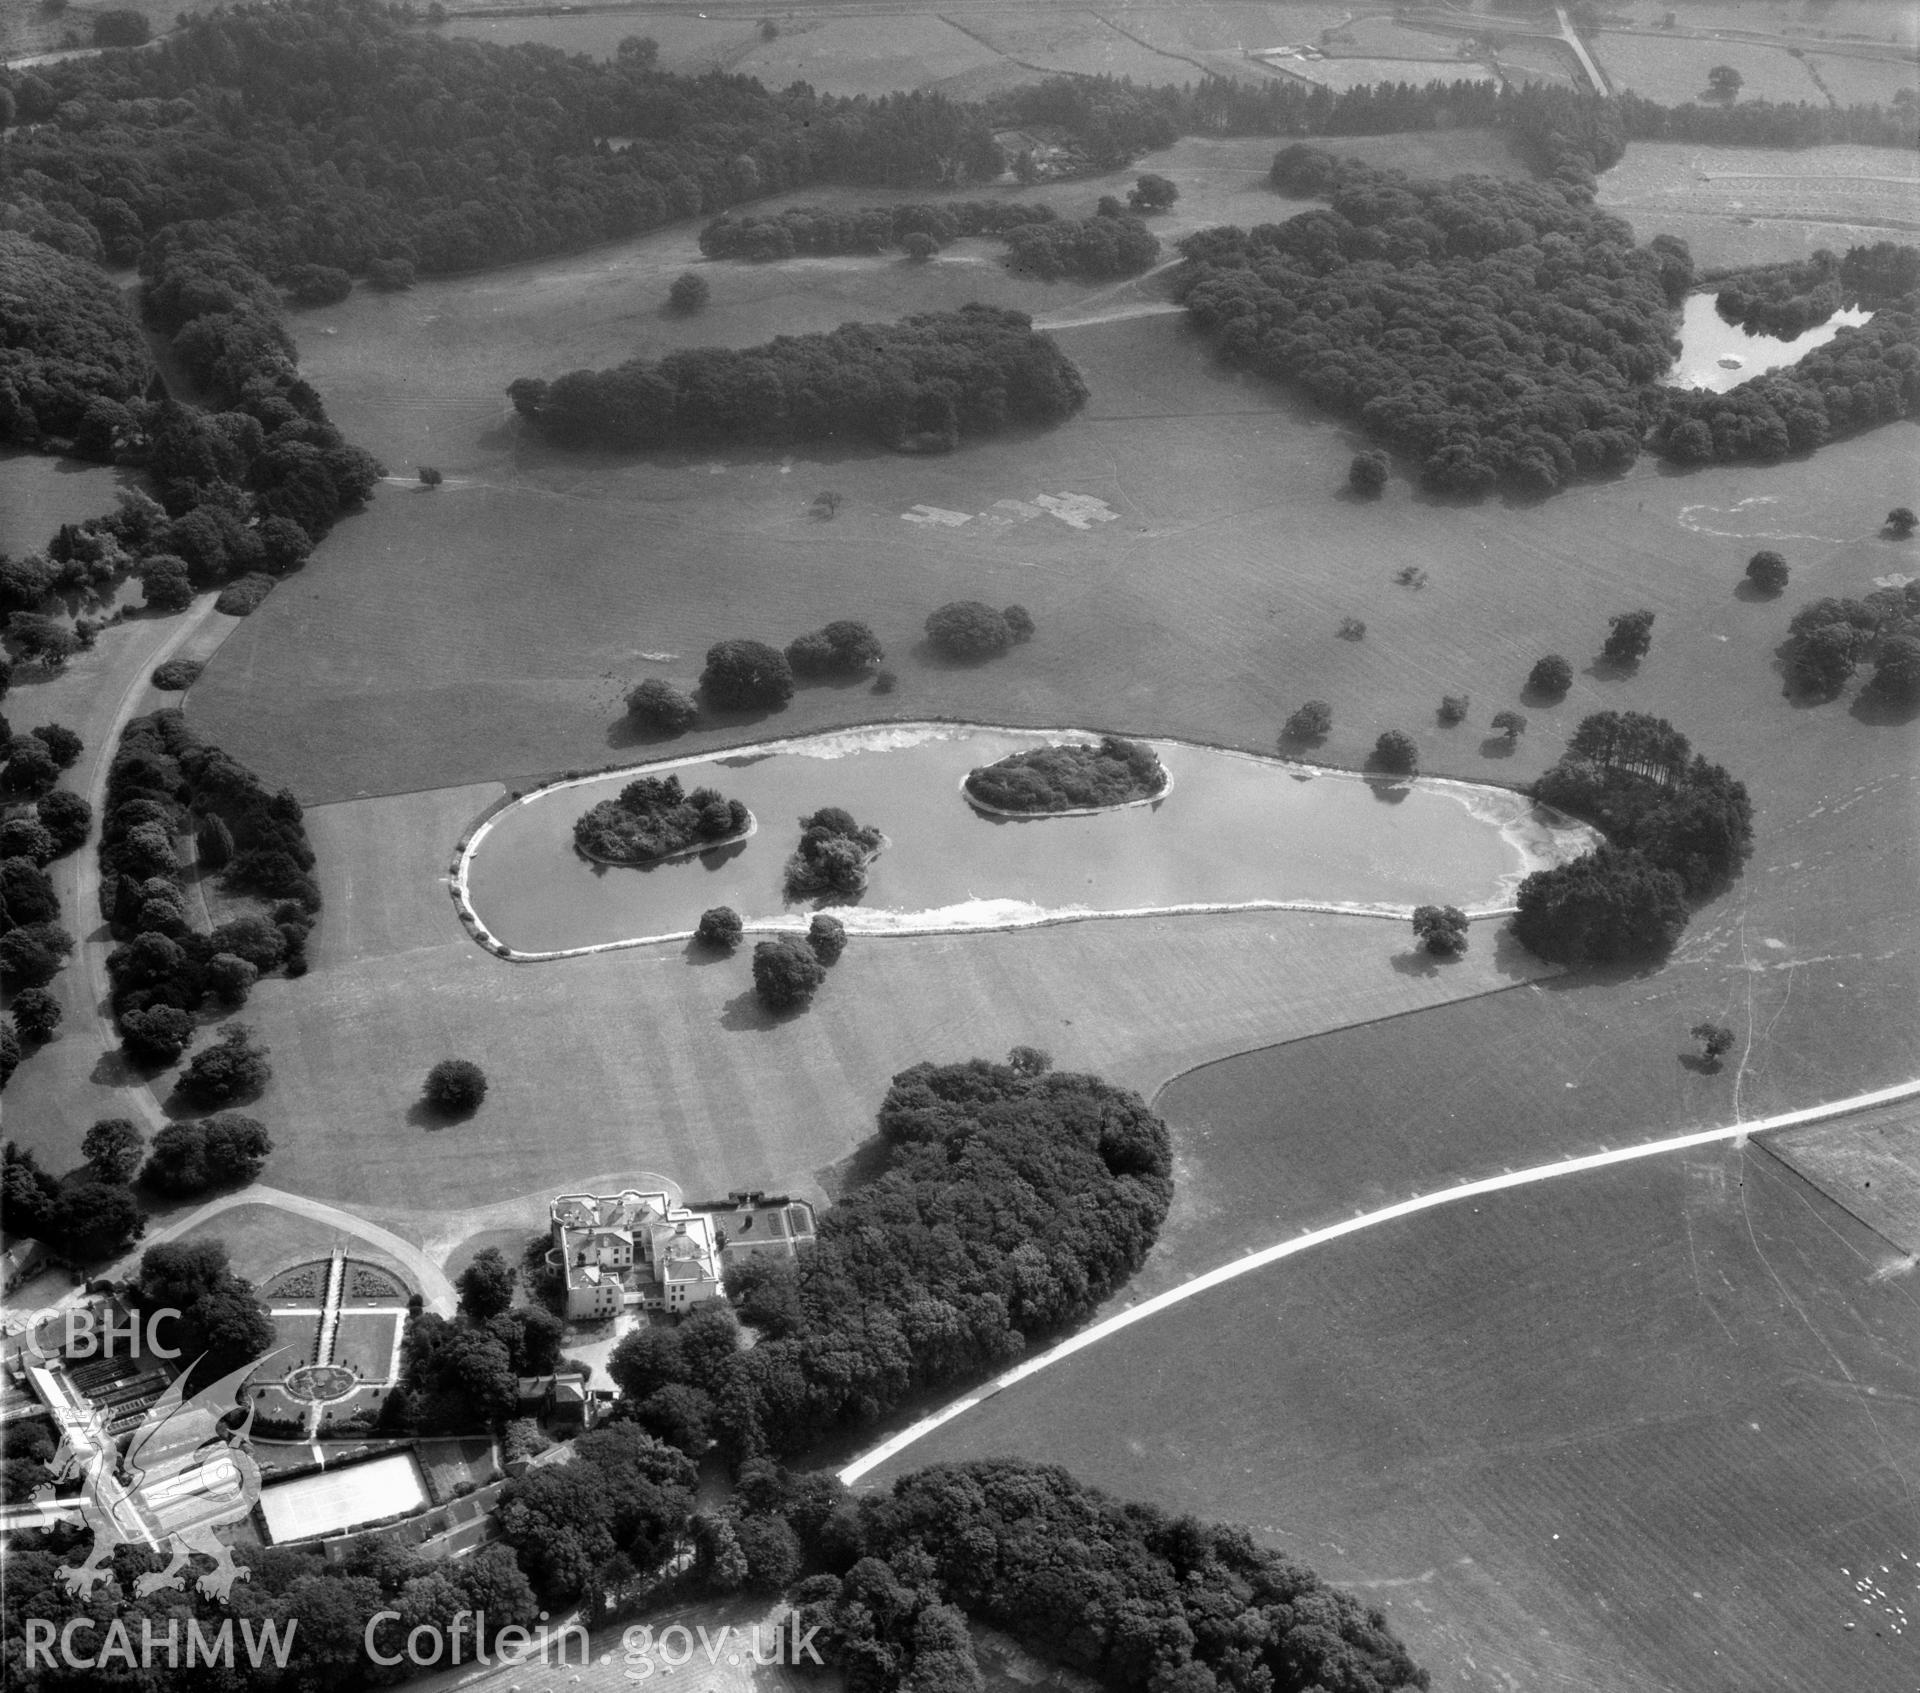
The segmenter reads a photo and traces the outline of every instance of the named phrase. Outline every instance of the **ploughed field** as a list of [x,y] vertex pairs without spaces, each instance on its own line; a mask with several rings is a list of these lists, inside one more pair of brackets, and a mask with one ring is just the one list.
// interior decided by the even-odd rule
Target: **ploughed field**
[[1713,1147],[1551,1181],[1418,1215],[1309,1250],[1113,1336],[982,1403],[889,1460],[874,1483],[923,1464],[1009,1453],[1067,1464],[1086,1481],[1203,1517],[1235,1519],[1381,1607],[1438,1689],[1735,1687],[1755,1693],[1910,1684],[1920,1599],[1920,1521],[1911,1492],[1920,1421],[1910,1262],[1757,1148]]

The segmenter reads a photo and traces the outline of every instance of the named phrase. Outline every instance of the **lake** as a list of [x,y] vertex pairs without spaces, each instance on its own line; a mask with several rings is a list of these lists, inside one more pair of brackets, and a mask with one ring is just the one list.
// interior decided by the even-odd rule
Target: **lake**
[[1401,912],[1423,902],[1492,910],[1506,904],[1527,871],[1588,846],[1590,834],[1507,790],[1448,782],[1386,783],[1188,743],[1153,741],[1173,784],[1158,802],[1088,816],[1001,820],[979,815],[960,794],[968,770],[1050,741],[1097,739],[1089,734],[910,723],[844,731],[645,767],[744,801],[759,824],[752,839],[690,859],[646,868],[593,865],[572,847],[574,819],[633,779],[634,769],[545,789],[509,807],[478,832],[463,859],[469,905],[489,932],[513,951],[538,953],[688,934],[706,907],[729,904],[752,926],[799,926],[809,905],[784,900],[782,869],[798,843],[800,815],[832,804],[883,830],[890,844],[875,863],[866,897],[838,913],[854,931],[903,932],[999,927],[1066,917],[1217,906],[1304,904]]
[[[1684,303],[1680,355],[1665,379],[1669,386],[1724,392],[1764,372],[1791,365],[1808,352],[1831,341],[1842,327],[1865,325],[1873,314],[1862,308],[1844,309],[1791,341],[1764,335],[1753,335],[1719,317],[1713,293],[1690,294]],[[1719,364],[1722,357],[1738,359],[1740,365],[1729,368]]]

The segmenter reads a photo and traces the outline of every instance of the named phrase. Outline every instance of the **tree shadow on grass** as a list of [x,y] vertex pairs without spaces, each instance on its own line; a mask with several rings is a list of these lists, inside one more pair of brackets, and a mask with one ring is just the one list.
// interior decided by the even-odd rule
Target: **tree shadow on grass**
[[1440,974],[1441,966],[1445,963],[1458,962],[1457,957],[1444,959],[1430,952],[1423,946],[1416,946],[1409,951],[1394,954],[1390,962],[1395,972],[1404,976],[1420,978],[1432,978]]
[[720,1020],[722,1028],[738,1032],[766,1032],[805,1014],[805,1008],[798,1008],[782,1013],[773,1012],[764,1005],[753,988],[748,988],[726,1002]]
[[1632,679],[1639,671],[1640,661],[1636,659],[1612,659],[1603,654],[1595,657],[1581,672],[1599,682],[1622,682]]
[[1511,758],[1515,753],[1517,742],[1502,734],[1495,733],[1484,737],[1479,748],[1480,755],[1484,758]]
[[995,651],[965,656],[956,656],[940,649],[924,636],[909,649],[911,656],[925,668],[945,672],[978,670],[1010,655],[1013,650],[1012,646]]
[[1567,696],[1567,690],[1550,691],[1527,685],[1522,690],[1519,697],[1522,704],[1534,710],[1546,710],[1555,708],[1565,703]]
[[434,1132],[463,1125],[476,1115],[478,1107],[462,1111],[448,1111],[438,1107],[423,1097],[416,1100],[406,1111],[406,1120],[409,1124]]
[[705,966],[731,962],[737,955],[738,949],[719,947],[703,941],[696,936],[688,939],[683,948],[683,957],[690,966]]
[[641,724],[630,716],[624,714],[609,727],[604,742],[610,748],[621,750],[632,748],[651,750],[665,747],[670,743],[684,738],[691,730],[664,729]]
[[1680,1064],[1688,1070],[1700,1075],[1711,1075],[1720,1073],[1724,1067],[1722,1060],[1715,1058],[1708,1058],[1696,1052],[1682,1052],[1676,1055]]
[[1404,773],[1368,775],[1364,780],[1374,799],[1386,804],[1397,805],[1404,803],[1412,791],[1412,776]]
[[1781,600],[1784,590],[1777,589],[1766,589],[1743,577],[1736,585],[1732,596],[1745,603],[1756,604],[1768,604]]
[[860,1143],[845,1157],[816,1171],[815,1175],[825,1193],[836,1199],[855,1189],[877,1180],[889,1166],[892,1149],[883,1137],[875,1134]]
[[1900,727],[1912,723],[1920,714],[1920,700],[1898,704],[1864,692],[1849,706],[1849,715],[1862,724],[1879,727]]

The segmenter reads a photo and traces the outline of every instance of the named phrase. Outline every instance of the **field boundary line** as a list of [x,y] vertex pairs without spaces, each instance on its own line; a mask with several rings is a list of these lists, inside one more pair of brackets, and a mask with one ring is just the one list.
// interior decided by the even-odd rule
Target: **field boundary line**
[[1846,1099],[1749,1121],[1580,1156],[1445,1187],[1299,1235],[1210,1270],[1081,1331],[878,1444],[838,1471],[839,1481],[849,1486],[943,1425],[1016,1384],[1118,1332],[1196,1296],[1309,1249],[1416,1214],[1476,1198],[1561,1177],[1717,1143],[1743,1141],[1756,1134],[1841,1116],[1920,1095],[1919,1079]]

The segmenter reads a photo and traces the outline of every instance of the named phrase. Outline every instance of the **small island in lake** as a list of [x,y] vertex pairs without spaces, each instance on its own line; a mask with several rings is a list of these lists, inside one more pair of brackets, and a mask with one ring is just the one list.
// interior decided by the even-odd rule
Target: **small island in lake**
[[1110,735],[1095,745],[1077,744],[1050,745],[1015,754],[969,773],[963,787],[970,800],[985,809],[1018,814],[1044,814],[1115,807],[1158,797],[1166,792],[1171,780],[1151,746]]
[[700,788],[687,795],[676,776],[661,777],[640,777],[623,788],[616,798],[599,803],[575,821],[575,846],[590,859],[617,864],[649,864],[686,853],[702,851],[744,838],[751,832],[754,819],[740,800],[729,800],[712,788]]
[[858,899],[867,889],[869,867],[887,842],[879,829],[862,825],[840,807],[826,807],[800,819],[802,833],[798,848],[785,867],[785,889],[789,900],[826,896],[835,899]]

